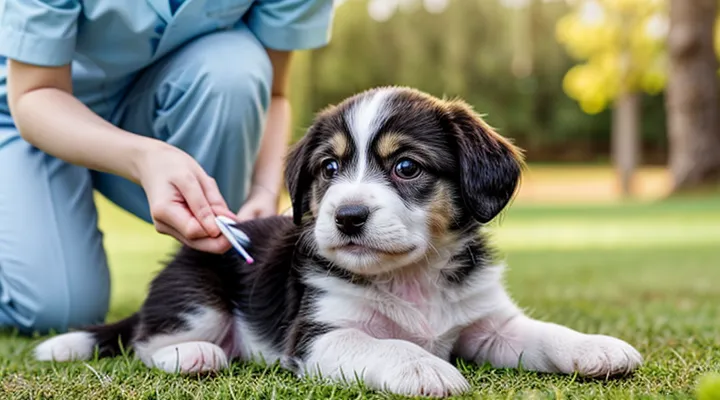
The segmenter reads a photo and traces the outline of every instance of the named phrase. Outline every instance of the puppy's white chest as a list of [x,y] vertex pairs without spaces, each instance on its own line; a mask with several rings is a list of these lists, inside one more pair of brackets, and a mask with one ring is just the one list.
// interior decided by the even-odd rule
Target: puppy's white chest
[[411,282],[406,285],[397,283],[389,287],[365,288],[362,292],[355,290],[351,293],[334,293],[316,303],[319,307],[316,317],[325,322],[333,325],[359,329],[378,339],[398,339],[412,342],[443,358],[449,357],[452,348],[465,321],[461,321],[463,316],[468,314],[447,300],[438,289],[428,290],[426,286]]
[[420,346],[432,353],[443,357],[448,356],[454,342],[459,334],[459,329],[452,317],[454,312],[444,304],[434,299],[415,302],[416,303],[389,302],[379,305],[368,305],[372,316],[364,321],[359,321],[361,329],[373,336],[378,338],[407,340]]

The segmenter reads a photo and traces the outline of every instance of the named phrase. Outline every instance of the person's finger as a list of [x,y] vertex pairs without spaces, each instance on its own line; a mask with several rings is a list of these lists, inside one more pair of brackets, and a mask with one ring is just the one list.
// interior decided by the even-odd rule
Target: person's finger
[[188,240],[181,234],[172,227],[162,223],[158,223],[158,230],[162,229],[165,233],[174,237],[184,244],[197,250],[219,254],[221,254],[227,251],[231,248],[231,245],[227,239],[222,235],[216,238],[205,237],[200,239]]
[[182,243],[187,245],[188,240],[179,232],[173,228],[169,225],[156,219],[155,223],[155,227],[157,232],[174,237],[176,239]]
[[219,254],[225,253],[227,251],[231,248],[231,243],[222,235],[216,238],[206,238],[195,240],[189,241],[189,246],[202,251]]
[[172,202],[157,205],[151,208],[153,211],[152,216],[156,224],[156,228],[160,224],[170,227],[176,232],[183,237],[190,240],[203,238],[208,236],[205,230],[184,204],[176,202]]
[[207,175],[203,174],[200,179],[200,183],[213,212],[216,215],[221,215],[234,218],[235,214],[230,210],[220,191],[215,179]]
[[190,210],[207,234],[212,237],[216,237],[220,235],[220,231],[215,222],[214,218],[215,216],[211,207],[198,180],[193,173],[174,183],[177,189],[185,200]]
[[226,208],[219,208],[213,207],[213,211],[216,216],[224,216],[229,218],[237,222],[237,215],[228,209]]

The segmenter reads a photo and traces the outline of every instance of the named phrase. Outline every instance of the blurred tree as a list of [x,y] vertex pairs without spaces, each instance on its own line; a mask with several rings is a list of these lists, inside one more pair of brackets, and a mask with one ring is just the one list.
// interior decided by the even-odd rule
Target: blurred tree
[[564,17],[558,21],[556,33],[558,39],[573,57],[584,62],[571,68],[566,74],[563,84],[564,89],[569,96],[579,102],[584,112],[591,114],[599,113],[612,104],[613,116],[611,139],[612,157],[619,175],[622,193],[628,195],[632,190],[632,178],[640,157],[641,117],[640,93],[645,92],[656,94],[662,91],[665,81],[665,71],[663,45],[666,27],[663,0],[582,0]]
[[718,64],[715,49],[720,41],[719,36],[712,37],[714,26],[717,22],[718,0],[670,0],[670,29],[668,39],[670,70],[667,92],[668,126],[670,141],[670,167],[674,181],[674,191],[680,191],[710,184],[715,185],[720,184],[720,110],[718,76]]
[[533,66],[533,38],[532,25],[533,14],[537,11],[540,4],[540,0],[500,0],[501,4],[510,9],[515,10],[511,19],[509,28],[512,36],[513,50],[511,69],[514,75],[519,78],[527,78],[532,74]]

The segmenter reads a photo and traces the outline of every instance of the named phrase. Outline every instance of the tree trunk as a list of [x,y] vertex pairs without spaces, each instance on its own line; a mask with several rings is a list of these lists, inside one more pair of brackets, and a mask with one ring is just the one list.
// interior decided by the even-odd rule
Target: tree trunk
[[718,60],[713,47],[714,27],[718,5],[716,0],[670,0],[670,29],[668,39],[670,70],[666,97],[667,121],[670,147],[669,162],[674,183],[673,192],[682,191],[720,183],[720,110],[718,78]]
[[515,77],[520,78],[526,78],[532,74],[533,70],[533,34],[531,30],[532,23],[533,1],[528,4],[512,10],[512,18],[510,27],[513,45],[513,52],[511,64],[511,70]]
[[615,102],[612,118],[612,140],[611,138],[613,159],[619,180],[622,197],[627,197],[632,194],[634,173],[639,163],[640,119],[641,110],[640,107],[640,97],[637,93],[625,92],[620,95]]

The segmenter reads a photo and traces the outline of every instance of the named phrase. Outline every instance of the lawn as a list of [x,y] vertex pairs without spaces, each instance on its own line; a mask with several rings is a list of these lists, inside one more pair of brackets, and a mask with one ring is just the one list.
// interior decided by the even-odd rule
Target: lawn
[[[646,364],[631,378],[608,381],[587,381],[570,376],[554,376],[470,366],[459,366],[474,386],[474,393],[464,398],[693,398],[697,381],[704,373],[720,370],[720,197],[677,199],[652,203],[575,204],[552,205],[518,201],[494,228],[495,238],[510,266],[507,276],[508,288],[516,300],[534,316],[570,326],[575,329],[618,336],[634,345],[646,357]],[[387,397],[356,386],[338,387],[297,380],[290,374],[275,367],[237,364],[217,377],[193,378],[171,376],[149,370],[129,357],[67,364],[35,363],[28,354],[36,340],[6,334],[0,337],[0,399],[58,398],[89,398],[176,399],[214,398],[243,399],[326,398],[349,399]],[[148,281],[160,266],[159,261],[172,249],[172,242],[101,200],[101,224],[105,231],[113,278],[112,320],[130,314],[142,301]]]

